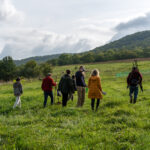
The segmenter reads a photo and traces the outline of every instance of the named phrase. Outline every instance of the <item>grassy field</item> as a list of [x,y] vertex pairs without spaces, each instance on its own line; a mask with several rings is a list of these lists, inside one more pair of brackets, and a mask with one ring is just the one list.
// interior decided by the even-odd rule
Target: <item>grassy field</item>
[[[77,94],[75,94],[75,98],[73,102],[69,100],[68,105],[65,109],[60,105],[56,105],[50,106],[50,100],[48,100],[48,105],[44,110],[43,105],[43,94],[41,90],[41,81],[37,80],[33,81],[22,81],[24,92],[21,98],[22,100],[22,108],[13,110],[12,107],[15,101],[12,91],[12,83],[2,84],[0,86],[0,149],[5,150],[9,149],[11,150],[15,149],[20,150],[50,150],[48,149],[57,150],[127,150],[150,150],[150,87],[149,83],[150,79],[150,62],[148,61],[143,62],[139,62],[139,68],[143,74],[144,82],[143,80],[144,93],[139,92],[138,100],[136,104],[129,104],[129,92],[126,86],[126,73],[131,70],[132,64],[130,63],[117,63],[95,64],[85,65],[86,69],[90,71],[95,68],[99,69],[101,73],[103,91],[107,92],[100,104],[99,112],[92,112],[90,106],[90,101],[87,97],[87,92],[86,95],[86,100],[83,108],[76,108]],[[54,68],[53,77],[58,80],[64,70],[71,69],[73,73],[77,70],[78,66],[65,66]],[[86,84],[90,73],[90,72],[86,72]],[[57,103],[57,96],[55,100]]]

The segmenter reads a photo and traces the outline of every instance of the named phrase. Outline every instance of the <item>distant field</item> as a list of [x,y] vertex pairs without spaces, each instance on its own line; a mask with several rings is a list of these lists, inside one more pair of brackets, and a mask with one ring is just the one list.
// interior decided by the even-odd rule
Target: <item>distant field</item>
[[[87,97],[87,92],[86,95],[86,100],[83,108],[76,108],[77,94],[75,94],[74,102],[70,101],[65,109],[58,105],[50,106],[50,101],[48,101],[47,108],[43,109],[43,94],[41,90],[41,81],[37,80],[30,81],[22,80],[24,91],[22,98],[22,109],[17,109],[13,110],[12,107],[15,101],[12,91],[12,83],[5,83],[0,85],[0,149],[5,150],[9,149],[24,150],[50,150],[48,149],[57,150],[129,150],[150,150],[150,61],[139,61],[139,68],[143,74],[144,82],[143,80],[144,93],[139,92],[139,97],[137,103],[134,105],[129,103],[129,93],[126,87],[126,75],[131,69],[133,63],[119,63],[91,64],[85,65],[86,71],[86,84],[92,69],[97,68],[100,70],[103,91],[107,92],[107,94],[101,102],[100,107],[98,112],[92,112],[90,106],[90,101]],[[63,71],[70,68],[74,74],[77,71],[78,65],[73,65],[54,68],[53,75],[54,79],[58,82]],[[55,102],[57,102],[57,97],[55,97]],[[120,77],[116,75],[121,74]]]

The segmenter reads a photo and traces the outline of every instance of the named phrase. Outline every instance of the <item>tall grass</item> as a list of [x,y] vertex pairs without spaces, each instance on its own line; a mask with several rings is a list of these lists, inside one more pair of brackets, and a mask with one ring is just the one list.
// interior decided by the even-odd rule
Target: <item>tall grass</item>
[[[149,150],[150,146],[150,98],[149,73],[143,74],[144,82],[143,80],[144,93],[139,93],[137,104],[129,104],[129,92],[126,86],[126,77],[116,77],[116,74],[120,72],[128,72],[131,70],[132,64],[128,63],[114,63],[109,64],[96,64],[86,65],[87,70],[89,71],[95,68],[99,69],[101,73],[102,83],[103,90],[107,92],[107,94],[101,102],[98,112],[92,112],[90,106],[90,101],[87,97],[87,92],[85,103],[83,108],[76,108],[77,96],[75,93],[74,101],[69,101],[68,105],[65,109],[60,105],[55,105],[51,106],[49,100],[45,109],[43,107],[43,93],[41,90],[41,81],[36,80],[31,82],[27,81],[22,81],[24,92],[21,98],[22,102],[22,109],[17,108],[13,111],[12,107],[15,101],[15,97],[13,96],[12,83],[4,84],[0,85],[0,149],[4,150],[7,149],[14,149],[29,150],[39,149],[50,150],[48,149],[57,150],[78,150],[82,149],[96,150],[94,149],[103,150],[124,150],[128,149],[135,150]],[[54,70],[53,77],[58,79],[61,75],[61,72],[69,68],[74,72],[77,66],[65,66],[61,67],[56,67]],[[145,70],[149,69],[150,62],[140,62],[139,65],[140,69]],[[86,72],[86,82],[87,82],[90,72]],[[57,96],[54,101],[57,102]]]

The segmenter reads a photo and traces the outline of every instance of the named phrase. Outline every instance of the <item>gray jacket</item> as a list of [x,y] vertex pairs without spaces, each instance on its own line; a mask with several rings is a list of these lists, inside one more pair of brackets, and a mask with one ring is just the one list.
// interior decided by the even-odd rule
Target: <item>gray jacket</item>
[[19,96],[23,93],[22,86],[20,82],[16,82],[13,84],[14,94],[15,96]]

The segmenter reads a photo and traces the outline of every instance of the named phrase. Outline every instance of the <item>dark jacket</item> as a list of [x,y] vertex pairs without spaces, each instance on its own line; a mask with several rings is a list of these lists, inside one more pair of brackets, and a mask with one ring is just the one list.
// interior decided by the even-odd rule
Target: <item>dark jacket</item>
[[127,84],[130,86],[137,86],[137,85],[142,83],[142,76],[140,72],[138,71],[133,71],[131,72],[130,72],[127,78]]
[[58,90],[62,92],[63,93],[74,93],[74,90],[73,81],[69,75],[65,74],[61,79],[58,86]]
[[42,83],[42,87],[41,85],[42,90],[48,92],[52,91],[52,87],[55,86],[56,86],[56,84],[52,78],[48,76],[49,77],[44,78]]
[[13,84],[14,94],[15,96],[19,96],[23,93],[22,86],[20,82],[16,82]]
[[84,76],[81,71],[77,71],[75,75],[76,79],[76,85],[79,86],[86,87]]

